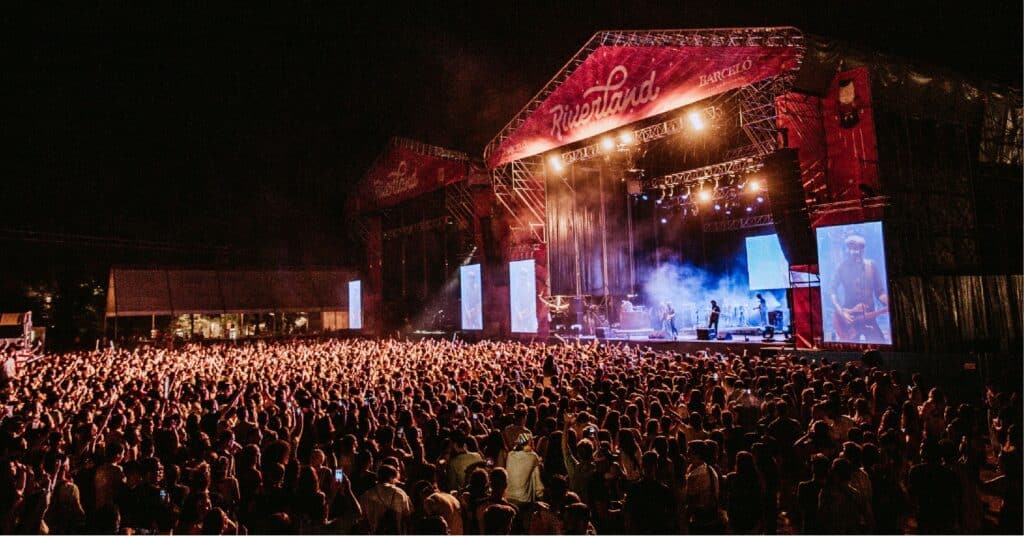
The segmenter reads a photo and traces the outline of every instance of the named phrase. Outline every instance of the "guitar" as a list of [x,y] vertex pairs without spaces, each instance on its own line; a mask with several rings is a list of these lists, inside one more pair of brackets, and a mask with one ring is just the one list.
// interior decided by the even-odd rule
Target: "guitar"
[[[869,305],[861,303],[851,308],[846,308],[833,312],[833,326],[839,340],[849,340],[855,338],[866,324],[873,321],[879,316],[889,312],[888,307],[884,307],[880,309],[872,311],[868,311]],[[843,313],[851,317],[851,321],[847,321]]]

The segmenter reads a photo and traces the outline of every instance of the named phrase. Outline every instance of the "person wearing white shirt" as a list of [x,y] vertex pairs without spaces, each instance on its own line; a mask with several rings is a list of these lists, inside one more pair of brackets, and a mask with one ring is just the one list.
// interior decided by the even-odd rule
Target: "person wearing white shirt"
[[544,488],[540,478],[541,459],[532,449],[532,436],[528,433],[522,433],[516,440],[513,451],[509,453],[506,463],[506,469],[508,473],[508,485],[507,496],[509,501],[517,505],[533,502],[541,496]]

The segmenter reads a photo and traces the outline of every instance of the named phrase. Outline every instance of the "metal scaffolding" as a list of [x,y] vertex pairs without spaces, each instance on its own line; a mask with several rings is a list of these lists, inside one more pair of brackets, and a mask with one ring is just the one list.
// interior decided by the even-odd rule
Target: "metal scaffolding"
[[[741,46],[794,47],[803,50],[804,40],[802,33],[795,27],[766,27],[762,28],[738,28],[632,31],[605,31],[596,33],[520,111],[484,149],[485,160],[543,104],[547,98],[565,82],[598,48],[606,46],[655,47],[734,47]],[[520,230],[527,231],[535,241],[545,242],[545,206],[544,163],[536,155],[494,167],[491,173],[492,187],[499,202],[515,220]],[[791,75],[785,75],[753,85],[743,96],[744,130],[761,156],[774,150],[774,97],[790,85]],[[639,130],[634,133],[637,143],[645,143],[679,132],[683,126],[683,118],[677,117]],[[600,151],[596,143],[561,156],[566,163],[595,157]]]

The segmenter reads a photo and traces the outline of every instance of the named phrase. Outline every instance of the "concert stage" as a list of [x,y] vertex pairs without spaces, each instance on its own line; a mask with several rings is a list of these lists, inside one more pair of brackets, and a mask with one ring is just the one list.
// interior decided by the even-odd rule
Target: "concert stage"
[[[596,339],[601,342],[632,345],[647,346],[659,351],[669,351],[683,353],[693,353],[704,350],[714,353],[720,352],[728,354],[757,353],[762,353],[767,350],[773,352],[788,351],[795,351],[792,343],[788,344],[779,336],[772,340],[766,341],[760,336],[735,336],[729,340],[699,340],[694,332],[681,332],[677,338],[650,338],[648,334],[640,335],[633,333],[625,334],[614,330],[605,337],[600,339],[593,336],[582,336],[577,339],[582,342],[589,343]],[[548,342],[574,342],[578,337],[552,336]]]

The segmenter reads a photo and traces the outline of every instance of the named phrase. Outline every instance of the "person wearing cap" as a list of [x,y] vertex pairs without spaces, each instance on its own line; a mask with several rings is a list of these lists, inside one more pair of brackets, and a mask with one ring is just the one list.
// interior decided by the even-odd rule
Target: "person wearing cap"
[[532,448],[532,436],[528,431],[519,435],[515,442],[513,451],[509,453],[506,463],[506,469],[508,473],[508,487],[507,496],[509,501],[516,505],[520,505],[536,501],[541,495],[544,488],[540,477],[541,459]]
[[[863,258],[866,245],[865,238],[852,233],[845,240],[845,259],[839,264],[829,286],[829,298],[834,308],[833,321],[836,340],[844,342],[861,342],[862,336],[865,342],[885,343],[887,338],[882,332],[876,321],[877,316],[887,311],[888,299],[885,280],[880,268],[873,260]],[[875,299],[882,304],[883,308],[876,311]],[[839,290],[842,286],[842,300],[839,299]]]

